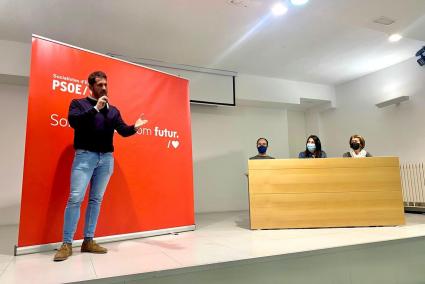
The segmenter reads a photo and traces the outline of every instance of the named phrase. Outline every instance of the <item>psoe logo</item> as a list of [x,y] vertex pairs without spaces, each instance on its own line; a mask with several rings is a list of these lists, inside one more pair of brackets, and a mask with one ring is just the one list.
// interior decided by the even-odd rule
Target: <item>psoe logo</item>
[[74,94],[83,96],[88,94],[91,92],[90,91],[88,87],[87,80],[83,79],[84,80],[79,80],[68,76],[64,76],[55,74],[53,74],[52,83],[52,90],[54,91],[58,91],[64,93]]

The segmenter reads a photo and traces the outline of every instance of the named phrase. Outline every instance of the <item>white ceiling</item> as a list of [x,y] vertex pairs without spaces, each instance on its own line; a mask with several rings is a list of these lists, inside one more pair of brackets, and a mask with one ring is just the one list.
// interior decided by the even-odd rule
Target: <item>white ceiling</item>
[[[288,13],[280,18],[269,15],[269,8],[276,0],[243,0],[249,7],[239,7],[229,4],[229,0],[73,0],[40,0],[36,1],[22,0],[0,0],[0,39],[30,42],[31,33],[40,35],[99,52],[119,54],[133,58],[153,59],[173,63],[229,70],[243,73],[328,84],[336,84],[347,81],[411,58],[424,43],[425,37],[425,0],[312,0],[304,7],[293,7],[286,1],[289,7]],[[394,24],[387,26],[376,24],[372,20],[384,16],[397,20]],[[399,43],[388,43],[387,38],[391,32],[400,32],[405,36]]]

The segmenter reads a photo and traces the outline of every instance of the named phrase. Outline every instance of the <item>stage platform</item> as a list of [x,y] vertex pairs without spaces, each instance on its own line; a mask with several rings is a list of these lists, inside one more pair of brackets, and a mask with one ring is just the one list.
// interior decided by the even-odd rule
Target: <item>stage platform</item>
[[[240,283],[231,278],[239,278],[245,283],[252,283],[240,276],[252,273],[251,280],[258,283],[254,276],[260,273],[262,277],[261,283],[273,283],[272,278],[277,277],[269,266],[274,265],[277,270],[282,267],[280,274],[291,268],[289,278],[302,280],[280,283],[303,283],[302,279],[309,279],[309,267],[317,267],[331,258],[319,260],[320,255],[335,254],[329,265],[341,265],[345,262],[351,268],[344,268],[336,274],[340,280],[327,283],[356,283],[356,273],[351,270],[353,265],[361,265],[364,254],[368,252],[380,251],[378,255],[373,253],[365,258],[368,262],[375,256],[378,263],[386,263],[380,257],[397,259],[405,262],[410,255],[413,263],[407,264],[411,266],[416,264],[416,259],[424,260],[412,269],[418,274],[425,270],[425,248],[418,252],[425,242],[425,214],[406,214],[406,225],[394,227],[368,227],[312,229],[249,230],[249,215],[247,211],[200,214],[196,216],[197,230],[190,232],[103,244],[110,250],[107,255],[82,254],[74,247],[74,253],[68,260],[61,262],[52,262],[55,251],[18,256],[13,256],[13,248],[17,238],[17,226],[0,226],[0,283],[60,283],[85,281],[96,283],[189,283],[190,279],[199,279],[198,283]],[[422,282],[400,280],[402,272],[394,272],[389,274],[387,283],[425,283],[425,274]],[[290,268],[288,264],[295,263],[299,264]],[[352,260],[359,257],[360,264]],[[389,266],[389,271],[398,270]],[[399,261],[395,261],[392,265],[397,266]],[[422,277],[414,274],[410,277]],[[305,269],[300,269],[305,264]]]

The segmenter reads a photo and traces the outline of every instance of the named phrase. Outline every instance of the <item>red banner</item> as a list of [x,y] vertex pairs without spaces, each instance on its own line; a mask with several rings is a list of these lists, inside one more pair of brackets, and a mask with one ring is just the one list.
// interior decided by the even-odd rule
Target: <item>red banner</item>
[[[100,70],[107,73],[110,104],[118,107],[126,124],[133,124],[143,112],[148,122],[133,136],[124,138],[114,133],[115,159],[115,168],[103,200],[96,232],[97,237],[146,231],[192,225],[194,225],[192,155],[189,98],[187,80],[102,55],[38,37],[33,36],[24,170],[18,247],[44,244],[62,241],[62,231],[65,207],[69,194],[71,164],[74,156],[73,141],[73,131],[67,120],[68,108],[72,99],[85,97],[90,93],[86,77],[93,71]],[[75,239],[81,239],[88,193],[82,207],[81,216]]]

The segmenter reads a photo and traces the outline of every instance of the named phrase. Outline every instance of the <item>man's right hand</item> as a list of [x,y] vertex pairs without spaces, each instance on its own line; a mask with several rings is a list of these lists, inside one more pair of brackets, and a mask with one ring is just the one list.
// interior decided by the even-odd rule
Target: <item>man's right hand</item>
[[99,98],[97,102],[96,107],[99,111],[105,107],[108,102],[108,98],[107,96],[103,96]]

